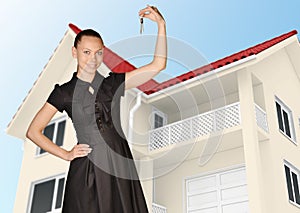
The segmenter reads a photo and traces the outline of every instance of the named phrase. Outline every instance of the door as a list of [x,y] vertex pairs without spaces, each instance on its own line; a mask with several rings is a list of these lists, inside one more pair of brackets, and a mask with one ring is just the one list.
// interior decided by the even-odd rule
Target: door
[[245,166],[237,169],[232,169],[207,175],[190,178],[186,180],[186,199],[187,213],[249,213],[248,198],[246,176]]

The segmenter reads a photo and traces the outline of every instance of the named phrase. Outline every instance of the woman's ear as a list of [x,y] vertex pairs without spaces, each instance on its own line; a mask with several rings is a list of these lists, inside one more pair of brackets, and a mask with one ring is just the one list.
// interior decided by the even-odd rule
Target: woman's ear
[[77,50],[73,45],[72,50],[72,54],[73,58],[75,58],[76,60],[77,56]]

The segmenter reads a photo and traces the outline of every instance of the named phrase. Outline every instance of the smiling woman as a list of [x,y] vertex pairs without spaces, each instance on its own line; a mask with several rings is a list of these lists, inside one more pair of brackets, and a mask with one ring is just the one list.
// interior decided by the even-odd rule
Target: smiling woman
[[[6,100],[1,103],[2,112],[1,117],[1,128],[5,129],[18,107],[42,69],[61,37],[67,23],[74,22],[82,26],[92,26],[96,29],[100,29],[107,45],[122,39],[134,36],[139,33],[139,20],[135,10],[140,7],[143,1],[131,1],[128,7],[128,1],[119,0],[113,1],[103,1],[91,0],[88,5],[85,1],[76,1],[75,5],[68,1],[42,1],[38,0],[26,1],[11,0],[0,2],[0,25],[2,30],[0,42],[1,86],[1,100]],[[191,1],[175,0],[171,4],[167,1],[159,1],[159,8],[164,10],[164,14],[167,18],[169,34],[190,44],[204,54],[208,61],[213,61],[278,34],[295,29],[299,30],[300,14],[298,10],[299,6],[299,0],[281,1],[262,0],[242,1],[237,0],[227,1]],[[1,149],[10,151],[1,153],[1,171],[5,171],[1,177],[0,188],[1,212],[13,212],[13,208],[23,153],[22,145],[23,140],[17,139],[7,135],[2,130],[0,133]],[[164,73],[174,77],[180,74],[176,65],[171,69],[168,61],[168,69]],[[145,20],[145,34],[155,32],[154,27]],[[132,63],[142,65],[144,61]],[[256,11],[255,15],[248,11]],[[181,73],[187,72],[183,68]]]
[[[56,85],[46,102],[33,119],[27,131],[27,137],[44,150],[67,161],[71,161],[66,184],[62,212],[67,213],[73,212],[106,213],[113,212],[136,213],[144,213],[148,212],[147,206],[131,152],[120,124],[120,100],[126,89],[138,86],[149,80],[166,67],[166,35],[165,22],[157,8],[148,6],[139,12],[139,16],[149,19],[157,23],[158,32],[155,51],[152,62],[130,72],[122,73],[110,73],[109,77],[105,78],[97,71],[103,61],[104,45],[101,36],[95,31],[91,29],[83,30],[77,34],[72,49],[72,55],[77,61],[77,70],[70,81],[61,85]],[[46,137],[42,132],[57,111],[66,112],[72,120],[75,129],[78,142],[70,151],[65,150]]]

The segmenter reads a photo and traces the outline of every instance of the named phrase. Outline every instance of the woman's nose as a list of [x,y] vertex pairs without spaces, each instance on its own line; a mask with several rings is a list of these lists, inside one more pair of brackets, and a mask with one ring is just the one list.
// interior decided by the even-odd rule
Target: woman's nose
[[97,58],[96,53],[95,54],[91,54],[91,60],[97,61],[96,60]]

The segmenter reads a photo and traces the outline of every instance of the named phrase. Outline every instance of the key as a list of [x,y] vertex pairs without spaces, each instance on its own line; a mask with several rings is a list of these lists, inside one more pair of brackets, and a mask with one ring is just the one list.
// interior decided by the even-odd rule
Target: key
[[141,16],[140,21],[140,34],[142,34],[144,29],[143,22],[143,18]]

